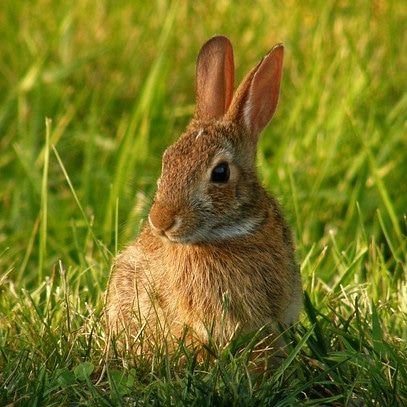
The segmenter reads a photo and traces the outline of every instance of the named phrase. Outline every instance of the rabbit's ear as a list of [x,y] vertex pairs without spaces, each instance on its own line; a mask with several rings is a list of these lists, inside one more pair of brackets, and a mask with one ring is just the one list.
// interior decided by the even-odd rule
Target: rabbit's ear
[[195,117],[199,119],[206,120],[216,119],[222,117],[229,107],[233,96],[234,86],[234,69],[233,50],[230,42],[225,36],[215,36],[206,42],[201,49],[197,60],[196,79],[196,106]]
[[252,137],[256,140],[258,135],[271,119],[276,109],[279,97],[280,83],[282,75],[282,69],[284,49],[282,45],[278,44],[272,49],[252,71],[251,70],[239,87],[233,100],[232,105],[226,115],[226,119],[235,121],[242,125]]

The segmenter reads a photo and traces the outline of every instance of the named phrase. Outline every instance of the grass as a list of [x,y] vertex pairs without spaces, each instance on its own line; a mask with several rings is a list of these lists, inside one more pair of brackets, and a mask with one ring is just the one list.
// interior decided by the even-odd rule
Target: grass
[[[406,7],[402,0],[341,2],[333,1],[274,1],[140,2],[45,1],[16,2],[4,0],[0,17],[0,358],[0,405],[302,405],[399,406],[407,404],[407,291],[406,270],[407,146]],[[101,324],[103,295],[113,255],[136,235],[151,200],[163,150],[180,134],[193,113],[194,60],[202,43],[216,32],[228,35],[236,45],[237,77],[241,78],[276,41],[285,43],[286,53],[282,93],[276,117],[263,135],[258,156],[259,172],[267,187],[279,197],[295,233],[305,292],[304,310],[297,326],[289,335],[288,357],[280,367],[257,377],[246,368],[255,338],[244,338],[239,352],[233,342],[217,352],[217,359],[201,361],[180,343],[177,352],[170,355],[158,347],[155,355],[136,357],[117,351],[106,355],[106,340]]]

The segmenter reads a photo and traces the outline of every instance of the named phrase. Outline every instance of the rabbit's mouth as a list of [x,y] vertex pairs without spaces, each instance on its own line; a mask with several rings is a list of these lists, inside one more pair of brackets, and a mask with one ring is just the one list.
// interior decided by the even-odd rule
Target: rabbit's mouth
[[165,238],[171,242],[172,243],[188,245],[194,244],[201,243],[201,241],[198,241],[190,237],[186,236],[174,236],[170,234],[165,234],[164,238]]
[[260,219],[249,219],[241,220],[239,223],[231,224],[213,225],[208,222],[203,222],[200,226],[195,228],[193,233],[182,233],[181,230],[170,230],[161,234],[162,237],[173,243],[189,245],[196,244],[206,244],[217,243],[242,237],[255,233],[262,224],[262,220]]
[[[204,221],[195,218],[191,218],[178,213],[171,216],[157,216],[157,213],[150,213],[148,219],[151,230],[157,236],[171,243],[184,244],[192,244],[201,243],[208,240],[207,235],[207,226]],[[167,214],[160,206],[161,212]]]
[[194,232],[192,232],[175,228],[171,228],[170,230],[162,231],[158,231],[153,228],[153,232],[161,238],[170,243],[175,244],[189,245],[207,243],[211,241],[208,235],[206,228],[199,227],[198,229],[194,229]]
[[172,243],[179,244],[183,244],[187,245],[203,243],[208,241],[208,240],[205,234],[201,232],[197,232],[189,233],[185,231],[175,229],[173,230],[169,230],[162,233],[161,237],[167,240]]

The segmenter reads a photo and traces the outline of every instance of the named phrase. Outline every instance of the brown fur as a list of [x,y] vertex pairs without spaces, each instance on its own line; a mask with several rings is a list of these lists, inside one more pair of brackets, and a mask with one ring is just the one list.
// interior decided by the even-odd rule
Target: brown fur
[[[281,74],[282,48],[275,49],[246,77],[232,102],[229,101],[233,67],[233,56],[229,42],[223,37],[216,37],[205,44],[198,60],[198,66],[205,67],[197,70],[198,83],[211,83],[212,89],[205,91],[198,89],[197,102],[199,106],[196,116],[186,131],[174,145],[168,148],[163,157],[163,170],[149,218],[136,242],[127,247],[115,260],[108,287],[106,310],[109,331],[116,334],[123,331],[136,337],[141,331],[148,337],[160,340],[166,335],[181,337],[186,326],[199,341],[206,341],[209,334],[218,344],[229,339],[237,332],[251,332],[265,325],[290,324],[297,318],[301,301],[301,281],[290,232],[277,203],[260,185],[256,175],[255,160],[257,135],[270,119],[276,107]],[[230,179],[224,185],[210,182],[211,169],[220,161],[229,163]],[[215,109],[208,107],[208,94],[215,98],[218,91],[222,101]],[[263,88],[270,81],[273,94],[269,99]],[[217,54],[215,67],[211,68],[211,58],[215,49]],[[210,79],[198,75],[211,75],[211,69],[217,70]],[[249,114],[244,110],[250,106]],[[226,74],[225,83],[221,80]]]

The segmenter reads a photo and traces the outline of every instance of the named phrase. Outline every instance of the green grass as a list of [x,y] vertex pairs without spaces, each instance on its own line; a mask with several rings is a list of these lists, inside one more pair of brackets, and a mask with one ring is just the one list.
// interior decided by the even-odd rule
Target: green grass
[[[341,2],[333,1],[257,1],[227,2],[55,1],[35,0],[28,2],[2,1],[0,20],[0,405],[267,405],[280,406],[301,405],[400,406],[407,403],[407,211],[407,75],[407,8],[402,0]],[[136,235],[154,192],[162,152],[182,131],[193,111],[195,57],[204,40],[217,33],[227,34],[234,44],[239,80],[274,43],[283,42],[286,47],[282,93],[276,117],[263,135],[258,156],[259,172],[267,187],[279,197],[295,233],[306,296],[299,324],[289,335],[288,357],[281,366],[256,377],[247,367],[254,338],[243,338],[243,349],[232,343],[218,351],[215,359],[199,360],[180,343],[178,351],[169,355],[159,347],[153,356],[134,357],[116,350],[106,354],[106,339],[101,324],[103,296],[113,255]]]

